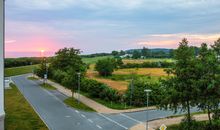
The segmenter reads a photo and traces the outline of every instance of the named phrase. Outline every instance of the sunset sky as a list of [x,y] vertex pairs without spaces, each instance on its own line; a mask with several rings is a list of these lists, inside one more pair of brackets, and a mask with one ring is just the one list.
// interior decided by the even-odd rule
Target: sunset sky
[[6,57],[35,56],[40,56],[40,51],[45,50],[46,55],[51,55],[60,48],[67,47],[74,47],[82,50],[84,55],[85,54],[104,52],[110,52],[113,50],[124,50],[134,48],[141,48],[145,46],[149,48],[175,48],[178,46],[178,42],[184,37],[188,38],[191,45],[195,45],[197,46],[202,42],[212,43],[220,37],[220,0],[6,0],[6,28],[5,39]]

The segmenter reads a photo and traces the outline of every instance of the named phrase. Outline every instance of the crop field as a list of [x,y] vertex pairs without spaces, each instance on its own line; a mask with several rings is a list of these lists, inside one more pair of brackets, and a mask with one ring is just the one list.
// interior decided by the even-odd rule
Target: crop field
[[[166,77],[167,75],[163,68],[139,68],[123,69],[119,69],[115,71],[114,72],[112,76],[108,77],[101,77],[99,76],[97,71],[94,70],[95,64],[91,64],[89,70],[88,68],[86,76],[89,78],[94,79],[98,81],[106,84],[112,88],[113,88],[119,91],[119,92],[123,92],[127,90],[129,83],[133,74],[134,74],[140,77],[145,77],[149,76],[151,81],[154,82],[159,81],[157,80],[161,77]],[[135,63],[138,60],[134,60]],[[146,62],[146,61],[147,60],[143,61]]]
[[173,59],[165,58],[152,58],[150,59],[123,59],[123,63],[125,64],[130,63],[137,63],[150,62],[166,61],[167,62],[174,62],[174,60]]

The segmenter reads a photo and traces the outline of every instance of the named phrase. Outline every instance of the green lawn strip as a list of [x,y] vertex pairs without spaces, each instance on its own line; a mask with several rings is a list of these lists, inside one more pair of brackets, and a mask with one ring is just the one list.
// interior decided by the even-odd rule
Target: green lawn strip
[[131,109],[137,108],[139,107],[125,105],[125,103],[117,103],[109,101],[106,101],[102,99],[96,98],[91,97],[89,94],[90,93],[81,92],[79,93],[99,103],[109,108],[118,110],[122,110]]
[[[207,127],[208,124],[209,126],[209,121],[197,121],[193,123],[193,129],[196,130],[208,130]],[[180,130],[184,129],[182,125],[178,124],[173,125],[167,126],[167,130]],[[214,129],[212,128],[210,130],[215,130],[219,130],[220,125],[220,121],[218,119],[217,121],[213,121],[212,127],[213,127],[214,125]],[[157,130],[159,130],[158,128]],[[186,125],[186,122],[185,123]],[[219,128],[216,128],[217,127]]]
[[28,77],[29,80],[40,80],[38,78],[34,77],[30,76],[32,77]]
[[[192,117],[194,115],[204,114],[207,114],[206,110],[205,112],[203,111],[199,111],[201,112],[195,112],[191,113]],[[187,114],[181,114],[179,115],[173,115],[166,118],[172,118],[184,116]]]
[[72,98],[73,97],[70,97],[64,100],[64,102],[65,104],[79,110],[87,111],[91,112],[95,112],[95,110],[80,102],[79,101],[79,105],[77,100]]
[[5,122],[5,130],[49,130],[40,118],[35,112],[33,109],[25,99],[21,93],[19,91],[14,84],[10,84],[12,88],[10,89],[5,90],[5,109],[6,113]]
[[41,87],[48,90],[58,90],[56,88],[51,85],[47,83],[44,83],[40,84]]
[[37,67],[39,65],[29,65],[27,66],[16,67],[10,68],[5,68],[5,75],[6,77],[11,76],[19,75],[23,74],[32,73],[33,69]]

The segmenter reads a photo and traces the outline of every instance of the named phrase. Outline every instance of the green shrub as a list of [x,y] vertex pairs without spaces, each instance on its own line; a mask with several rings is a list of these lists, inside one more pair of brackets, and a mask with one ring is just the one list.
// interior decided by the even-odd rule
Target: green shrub
[[111,58],[107,58],[107,59],[98,60],[98,61],[95,66],[95,70],[99,72],[99,75],[104,76],[108,76],[112,75],[112,74],[114,70],[115,69],[117,68],[117,64],[115,60],[116,59]]
[[121,98],[122,98],[120,94],[115,90],[111,88],[104,84],[92,79],[87,79],[85,78],[81,80],[81,90],[85,92],[89,93],[90,96],[96,98],[104,99],[105,101],[109,101],[120,102]]

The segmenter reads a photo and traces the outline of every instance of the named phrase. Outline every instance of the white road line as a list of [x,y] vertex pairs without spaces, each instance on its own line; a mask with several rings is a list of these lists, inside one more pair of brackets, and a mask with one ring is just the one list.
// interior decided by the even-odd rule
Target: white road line
[[92,123],[94,122],[90,119],[87,120],[91,123]]
[[86,116],[82,114],[80,115],[85,118],[86,118]]
[[95,125],[100,129],[102,129],[102,127],[98,125]]
[[138,123],[142,123],[142,122],[131,117],[124,114],[120,113],[120,115],[125,117]]
[[74,111],[77,113],[79,113],[79,111],[77,110]]
[[123,128],[127,130],[128,128],[113,120],[107,117],[100,113],[98,113],[99,115],[112,122]]

